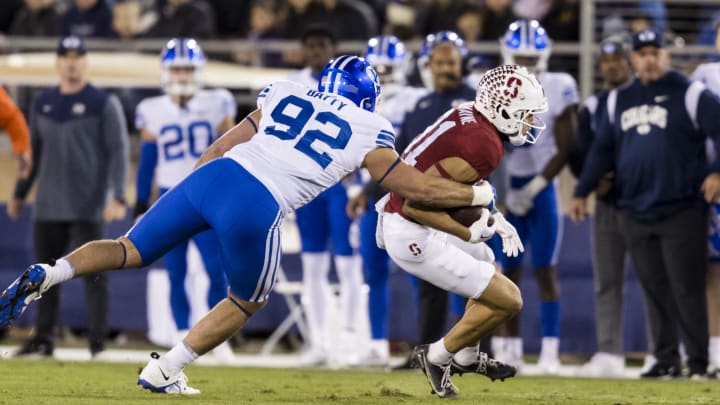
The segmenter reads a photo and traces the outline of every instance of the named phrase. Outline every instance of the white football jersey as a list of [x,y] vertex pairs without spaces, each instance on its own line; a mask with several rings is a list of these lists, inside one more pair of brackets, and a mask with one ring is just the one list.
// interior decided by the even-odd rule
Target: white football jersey
[[[714,62],[712,63],[706,63],[698,65],[696,69],[691,75],[691,79],[702,82],[709,90],[719,97],[720,97],[720,62]],[[716,158],[714,144],[710,136],[706,141],[706,153],[709,161],[715,161]]]
[[414,108],[418,100],[423,96],[427,94],[429,90],[419,87],[415,87],[393,84],[387,84],[382,86],[380,101],[377,107],[377,112],[390,121],[396,132],[400,129],[406,113]]
[[197,160],[202,154],[219,136],[217,130],[223,119],[229,116],[235,118],[236,106],[232,94],[224,89],[202,89],[193,96],[183,108],[173,102],[168,94],[142,100],[136,108],[136,128],[145,129],[155,136],[158,149],[158,159],[154,178],[159,188],[171,188],[191,172]]
[[327,93],[321,93],[314,89],[290,81],[277,81],[265,88],[258,96],[258,107],[262,109],[262,117],[258,125],[258,132],[250,141],[237,145],[224,155],[239,163],[268,188],[280,205],[282,211],[286,214],[310,201],[323,191],[336,183],[361,166],[367,153],[379,147],[394,147],[395,136],[391,124],[379,115],[360,108],[346,98]]
[[579,103],[579,93],[577,84],[573,77],[566,73],[556,72],[542,72],[536,76],[544,89],[548,102],[549,110],[538,116],[548,125],[534,144],[526,144],[520,147],[514,147],[507,157],[507,171],[510,176],[519,177],[525,177],[534,176],[542,172],[548,162],[557,152],[554,129],[555,119],[570,105]]

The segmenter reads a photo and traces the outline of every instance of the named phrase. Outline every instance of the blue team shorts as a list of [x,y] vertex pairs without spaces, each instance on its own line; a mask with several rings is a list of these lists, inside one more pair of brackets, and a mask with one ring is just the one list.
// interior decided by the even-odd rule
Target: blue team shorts
[[277,268],[281,258],[280,229],[282,214],[276,200],[261,182],[231,158],[220,158],[209,162],[193,172],[159,199],[127,234],[141,255],[144,264],[150,264],[179,243],[202,231],[214,229],[219,241],[222,266],[232,292],[244,300],[255,302],[264,301],[274,286]]
[[[533,268],[544,268],[556,265],[562,236],[562,224],[555,186],[552,182],[535,196],[533,208],[524,216],[518,216],[508,213],[506,218],[516,229],[525,247],[526,251],[530,249]],[[503,257],[502,261],[505,268],[521,267],[523,260],[523,253],[515,257]],[[519,189],[532,180],[533,176],[527,177],[511,177],[510,188]]]

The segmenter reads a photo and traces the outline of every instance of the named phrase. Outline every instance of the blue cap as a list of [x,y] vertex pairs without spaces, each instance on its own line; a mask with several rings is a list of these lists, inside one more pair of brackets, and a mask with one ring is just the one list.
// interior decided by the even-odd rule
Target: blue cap
[[58,44],[56,54],[61,56],[66,54],[72,51],[76,52],[81,55],[85,55],[87,51],[86,50],[85,45],[83,39],[77,36],[68,36],[60,38]]
[[665,47],[665,40],[664,36],[661,32],[651,29],[646,29],[635,33],[632,37],[632,48],[634,52],[646,46],[653,46],[659,48]]

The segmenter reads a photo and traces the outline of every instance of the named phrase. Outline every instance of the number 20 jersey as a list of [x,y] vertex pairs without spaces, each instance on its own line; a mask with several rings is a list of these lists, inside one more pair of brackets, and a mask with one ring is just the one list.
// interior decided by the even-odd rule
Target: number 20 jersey
[[391,124],[384,117],[357,107],[351,100],[328,93],[322,93],[299,84],[287,81],[277,81],[268,86],[259,94],[257,104],[262,111],[262,118],[258,124],[258,132],[250,141],[237,145],[224,155],[239,163],[267,187],[279,204],[283,212],[287,213],[305,204],[361,166],[367,153],[379,147],[394,147],[395,136]]
[[137,106],[135,116],[136,128],[148,130],[156,139],[158,150],[158,161],[155,174],[155,180],[159,188],[171,188],[191,172],[196,161],[202,154],[219,136],[217,129],[224,118],[228,116],[234,117],[236,112],[235,102],[231,93],[224,89],[204,89],[197,92],[188,102],[184,108],[172,102],[169,94],[145,99]]

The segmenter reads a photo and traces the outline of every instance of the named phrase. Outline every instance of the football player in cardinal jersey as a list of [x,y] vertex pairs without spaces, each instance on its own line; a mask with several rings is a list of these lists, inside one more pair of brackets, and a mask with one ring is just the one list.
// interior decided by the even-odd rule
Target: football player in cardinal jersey
[[[446,211],[425,210],[395,193],[390,193],[376,204],[380,216],[377,235],[378,243],[400,267],[412,274],[443,289],[469,298],[464,315],[446,336],[437,341],[414,347],[415,361],[426,375],[434,393],[441,397],[452,397],[458,394],[449,377],[452,373],[474,372],[501,379],[515,376],[515,367],[488,358],[478,347],[480,339],[521,309],[523,300],[516,285],[496,270],[494,252],[484,242],[497,232],[502,239],[503,251],[508,257],[517,257],[524,249],[517,233],[500,212],[491,207],[483,212],[482,217],[468,228],[453,220]],[[503,140],[519,146],[538,137],[545,126],[534,117],[548,110],[548,103],[541,86],[532,74],[522,67],[506,65],[488,71],[478,85],[475,101],[463,103],[448,111],[411,142],[403,154],[403,160],[427,174],[470,184],[483,180],[497,167],[504,153]],[[535,131],[535,138],[529,138],[530,129]],[[494,223],[488,222],[492,215]]]
[[[562,219],[554,180],[566,163],[574,142],[579,94],[575,80],[568,73],[548,72],[547,67],[551,44],[544,28],[535,20],[522,20],[512,22],[500,43],[504,63],[523,65],[536,74],[538,80],[547,91],[550,109],[540,116],[547,125],[547,135],[524,146],[515,147],[507,158],[507,172],[510,178],[505,203],[508,213],[507,219],[515,226],[525,244],[531,245],[532,261],[540,291],[541,306],[542,346],[538,364],[543,373],[556,374],[560,368],[558,355],[560,314],[559,291],[556,270],[556,264],[562,232]],[[495,356],[518,366],[522,365],[523,351],[519,328],[519,316],[506,323],[506,338],[493,337],[493,348],[498,350]],[[505,275],[519,285],[523,260],[521,256],[503,259]]]
[[[235,102],[230,92],[224,89],[202,89],[202,70],[205,63],[204,55],[196,40],[187,38],[174,38],[166,43],[161,56],[161,78],[165,95],[143,99],[136,108],[136,127],[140,130],[142,139],[137,179],[137,198],[135,216],[143,214],[149,207],[153,179],[157,185],[160,197],[191,172],[198,158],[220,135],[233,127],[236,111]],[[179,336],[175,343],[181,340],[190,328],[190,302],[185,283],[188,267],[187,257],[188,245],[186,240],[165,254],[164,261],[169,276],[171,310]],[[201,255],[210,284],[207,299],[208,308],[212,308],[226,296],[227,285],[220,261],[217,236],[211,231],[199,233],[192,238]],[[224,354],[217,350],[218,355],[230,355],[229,346],[223,344]]]
[[[258,94],[258,108],[206,150],[191,173],[159,199],[124,237],[90,242],[54,263],[30,265],[0,296],[0,327],[9,325],[18,319],[30,303],[53,286],[74,278],[114,269],[141,267],[154,261],[173,247],[200,232],[212,230],[218,235],[222,267],[229,283],[228,295],[191,329],[183,341],[161,356],[155,353],[139,375],[138,384],[151,391],[169,394],[198,394],[199,390],[188,386],[184,368],[238,331],[265,303],[276,282],[276,273],[281,258],[279,225],[286,214],[302,206],[358,168],[365,167],[382,186],[420,205],[439,209],[466,206],[487,206],[494,200],[492,188],[487,182],[471,186],[423,173],[403,162],[394,150],[394,135],[390,123],[373,112],[381,90],[374,69],[362,58],[346,55],[333,59],[324,69],[317,90],[286,81],[272,83]],[[522,121],[525,111],[509,111],[514,119]],[[512,295],[514,299],[510,312],[519,308],[519,294]]]

